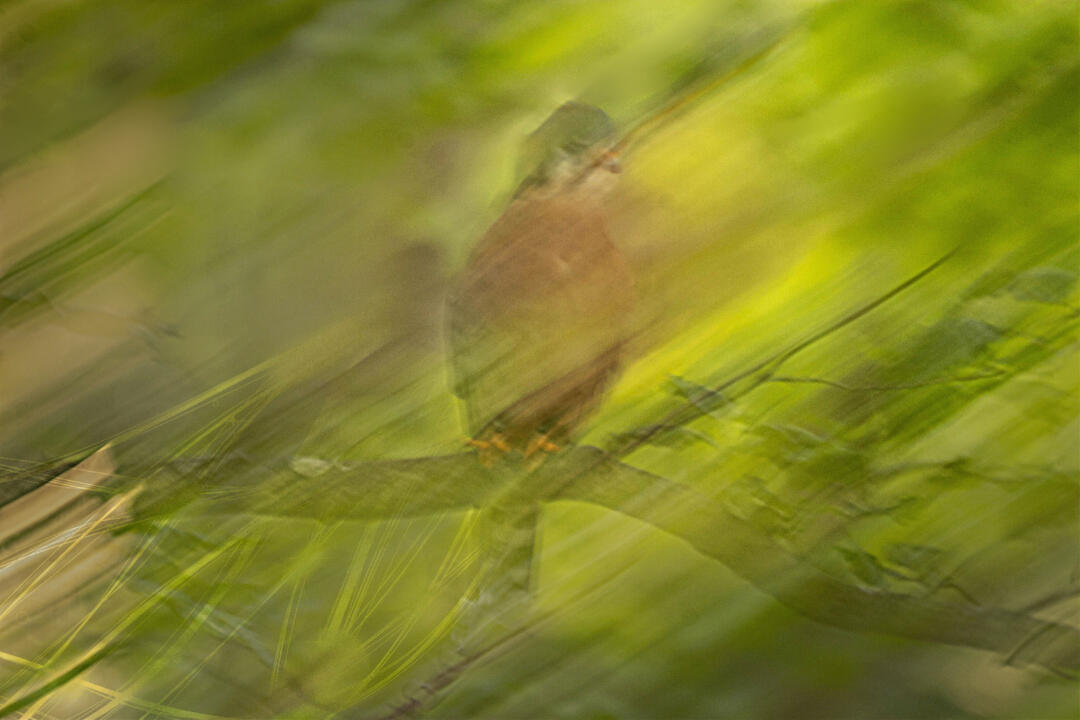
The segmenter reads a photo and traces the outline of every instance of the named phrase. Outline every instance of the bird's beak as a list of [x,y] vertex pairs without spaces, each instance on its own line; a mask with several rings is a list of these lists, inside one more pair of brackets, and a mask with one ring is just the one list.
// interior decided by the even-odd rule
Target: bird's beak
[[606,170],[613,173],[620,173],[622,170],[622,166],[618,154],[613,151],[608,151],[602,156],[600,164]]

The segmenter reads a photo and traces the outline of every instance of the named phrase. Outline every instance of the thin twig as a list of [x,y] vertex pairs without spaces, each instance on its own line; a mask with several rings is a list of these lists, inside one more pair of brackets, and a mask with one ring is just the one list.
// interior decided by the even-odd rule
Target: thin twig
[[800,384],[819,384],[853,392],[884,392],[902,390],[917,389],[935,386],[981,381],[999,378],[1006,374],[1002,371],[998,372],[939,379],[914,383],[903,383],[884,385],[852,385],[821,378],[785,376],[773,376],[768,378],[768,382]]
[[[742,395],[752,390],[774,377],[773,373],[794,356],[832,334],[860,319],[915,285],[951,258],[958,251],[954,249],[876,299],[844,316],[808,338],[759,362],[708,390],[718,394],[747,378],[753,378],[755,382]],[[681,425],[701,415],[702,411],[692,401],[673,411],[643,432],[629,434],[633,438],[622,446],[611,450],[614,457],[624,457],[649,441],[661,431],[676,425]]]

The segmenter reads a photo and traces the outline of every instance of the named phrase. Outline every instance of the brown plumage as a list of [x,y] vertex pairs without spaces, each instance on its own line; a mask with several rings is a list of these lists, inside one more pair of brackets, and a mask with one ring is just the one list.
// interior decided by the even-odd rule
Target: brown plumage
[[597,405],[619,367],[627,339],[627,319],[632,303],[632,280],[626,263],[606,232],[602,208],[606,187],[617,167],[597,149],[590,149],[544,177],[527,183],[475,248],[451,302],[451,336],[456,393],[464,400],[470,436],[482,442],[492,440],[523,451],[539,437],[556,444],[564,442]]

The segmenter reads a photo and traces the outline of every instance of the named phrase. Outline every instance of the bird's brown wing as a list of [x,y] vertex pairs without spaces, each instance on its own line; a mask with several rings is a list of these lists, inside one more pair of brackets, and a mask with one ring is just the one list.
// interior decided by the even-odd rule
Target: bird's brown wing
[[481,240],[460,280],[451,305],[451,340],[456,393],[466,402],[469,430],[475,437],[497,418],[520,425],[520,431],[550,418],[554,411],[584,415],[609,377],[625,339],[626,322],[632,298],[632,285],[626,264],[606,234],[601,215],[588,206],[563,197],[526,198],[516,200]]

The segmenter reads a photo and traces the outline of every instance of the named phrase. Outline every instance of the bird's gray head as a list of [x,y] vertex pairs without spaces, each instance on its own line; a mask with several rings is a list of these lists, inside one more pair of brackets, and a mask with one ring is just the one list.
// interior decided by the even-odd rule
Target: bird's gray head
[[567,102],[561,106],[526,138],[523,151],[520,176],[524,177],[518,188],[519,195],[524,189],[540,186],[582,182],[596,169],[606,174],[619,172],[618,160],[612,149],[616,141],[616,128],[611,119],[600,108],[577,102]]

